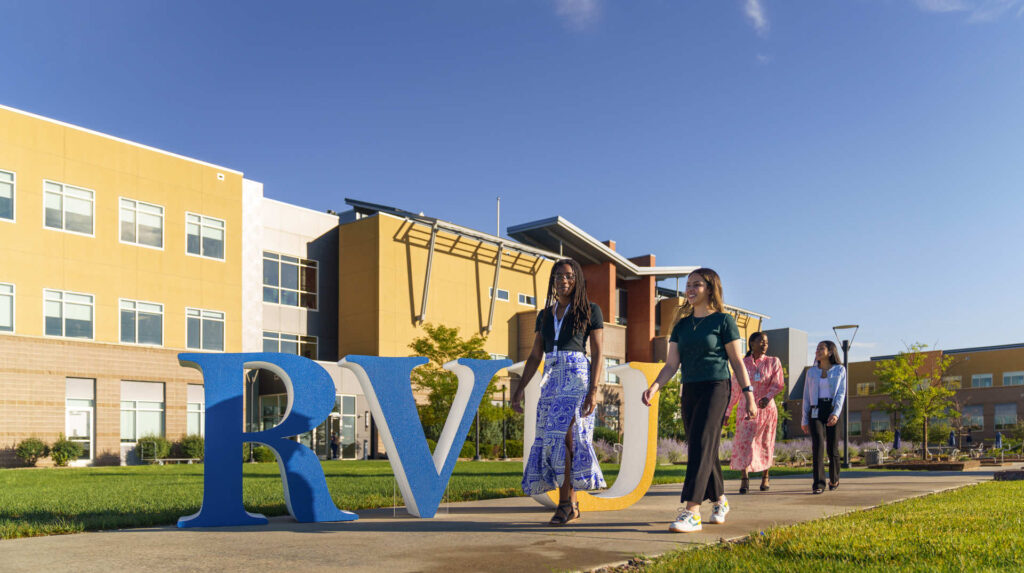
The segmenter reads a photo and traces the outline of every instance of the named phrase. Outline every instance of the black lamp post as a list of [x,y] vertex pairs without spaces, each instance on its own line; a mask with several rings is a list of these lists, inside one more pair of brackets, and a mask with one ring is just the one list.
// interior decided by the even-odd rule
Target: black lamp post
[[[848,363],[848,354],[860,325],[840,325],[832,327],[836,337],[840,343],[843,353],[844,368],[847,374],[847,384],[845,390],[844,405],[841,414],[843,429],[844,446],[842,467],[845,469],[850,469],[849,446],[848,421],[850,386],[850,381]],[[843,331],[843,336],[849,335],[849,339],[841,339],[840,331]]]

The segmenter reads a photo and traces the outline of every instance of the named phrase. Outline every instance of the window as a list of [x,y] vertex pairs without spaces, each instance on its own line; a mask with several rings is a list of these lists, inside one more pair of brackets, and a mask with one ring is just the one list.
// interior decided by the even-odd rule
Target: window
[[44,226],[50,228],[93,236],[94,191],[86,189],[44,180]]
[[857,436],[861,435],[862,431],[861,424],[861,413],[850,411],[848,420],[849,435],[853,436]]
[[353,395],[337,395],[334,412],[341,415],[340,426],[340,457],[343,459],[355,459],[356,455],[356,435],[355,428],[356,416],[355,412],[356,404],[356,397]]
[[93,326],[94,300],[92,295],[44,289],[44,331],[46,335],[89,339],[93,339]]
[[15,189],[16,183],[15,178],[15,174],[11,172],[0,170],[0,220],[6,220],[15,221]]
[[163,248],[163,234],[164,210],[161,206],[128,199],[120,198],[120,240],[124,242],[157,248]]
[[874,394],[876,389],[876,382],[867,382],[865,383],[857,383],[857,395],[861,396]]
[[190,213],[186,213],[187,254],[223,260],[225,256],[225,221],[214,218]]
[[886,412],[871,412],[871,431],[873,432],[886,431],[890,429],[890,415]]
[[616,308],[615,324],[622,325],[627,325],[627,320],[626,318],[628,306],[628,297],[626,289],[617,289],[618,301]]
[[121,299],[120,304],[120,339],[121,343],[156,345],[162,345],[163,325],[163,305],[152,303]]
[[264,302],[307,308],[313,310],[317,310],[318,306],[317,294],[318,290],[318,262],[264,251],[263,256],[263,298]]
[[523,293],[518,293],[518,303],[522,305],[536,307],[536,301],[535,297],[527,295]]
[[260,395],[260,410],[261,414],[260,421],[260,431],[264,431],[270,429],[278,424],[283,419],[288,403],[288,399],[286,394]]
[[15,309],[14,304],[15,286],[12,284],[0,283],[0,332],[14,332],[14,327]]
[[[506,302],[510,300],[510,295],[508,290],[502,289],[498,289],[497,300]],[[493,295],[493,287],[489,287],[488,295],[490,299]]]
[[164,383],[158,382],[121,381],[121,442],[134,443],[141,437],[152,435],[164,437],[164,416],[165,412],[164,393]]
[[970,430],[984,430],[984,419],[983,406],[979,405],[970,405],[962,407],[962,422],[964,427]]
[[992,387],[992,374],[976,374],[972,376],[972,388],[985,388]]
[[205,397],[204,386],[199,384],[189,384],[187,387],[187,434],[192,435],[205,435]]
[[598,405],[597,410],[597,425],[607,427],[618,432],[619,426],[619,405],[612,403],[603,403]]
[[620,381],[618,376],[609,372],[610,368],[617,366],[621,363],[620,359],[614,358],[605,358],[605,379],[606,383],[613,384],[619,384]]
[[[1024,371],[1018,371],[1016,372],[1005,372],[1003,375],[1003,386],[1013,386],[1024,385]],[[0,314],[2,314],[2,308],[0,308]],[[0,324],[0,329],[2,329],[2,324]],[[0,320],[2,320],[1,316]]]
[[954,390],[960,389],[962,386],[962,376],[948,376],[941,378],[947,389]]
[[186,308],[187,324],[187,339],[186,344],[187,348],[217,351],[224,351],[224,333],[225,313],[217,311],[191,308]]
[[1004,404],[995,404],[994,426],[996,430],[1010,429],[1017,424],[1017,403],[1006,403]]
[[299,355],[314,360],[318,358],[317,347],[317,337],[313,336],[306,336],[276,332],[263,331],[263,352],[279,352]]

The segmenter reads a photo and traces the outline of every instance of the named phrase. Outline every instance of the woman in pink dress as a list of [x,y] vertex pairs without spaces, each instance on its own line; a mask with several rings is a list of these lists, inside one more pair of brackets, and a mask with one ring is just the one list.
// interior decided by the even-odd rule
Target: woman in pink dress
[[[763,471],[760,491],[769,491],[769,471],[773,461],[778,415],[774,397],[784,389],[783,370],[779,358],[767,356],[768,342],[765,332],[754,332],[748,339],[748,350],[743,362],[754,389],[754,396],[758,409],[756,418],[738,420],[730,467],[735,470],[743,470],[739,494],[746,494],[749,488],[749,473]],[[727,412],[731,412],[733,404],[739,401],[741,393],[733,375],[732,398]]]

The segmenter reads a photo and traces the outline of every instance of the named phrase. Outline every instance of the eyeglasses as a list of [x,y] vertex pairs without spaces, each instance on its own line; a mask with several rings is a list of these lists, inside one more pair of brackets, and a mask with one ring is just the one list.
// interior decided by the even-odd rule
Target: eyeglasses
[[568,282],[574,282],[576,278],[574,274],[567,274],[557,273],[554,275],[554,279],[556,282],[559,281],[564,280]]

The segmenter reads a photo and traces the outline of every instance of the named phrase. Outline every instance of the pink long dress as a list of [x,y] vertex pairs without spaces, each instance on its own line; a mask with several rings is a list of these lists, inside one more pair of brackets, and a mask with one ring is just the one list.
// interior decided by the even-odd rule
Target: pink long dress
[[[737,410],[737,428],[730,465],[731,469],[752,472],[759,472],[772,467],[778,415],[778,411],[773,399],[784,387],[783,369],[778,358],[765,355],[755,362],[752,356],[744,357],[743,362],[753,386],[755,403],[766,397],[770,399],[766,408],[758,409],[758,416],[753,420],[746,420],[742,410]],[[732,379],[731,396],[728,412],[740,401],[742,392],[734,375]]]

